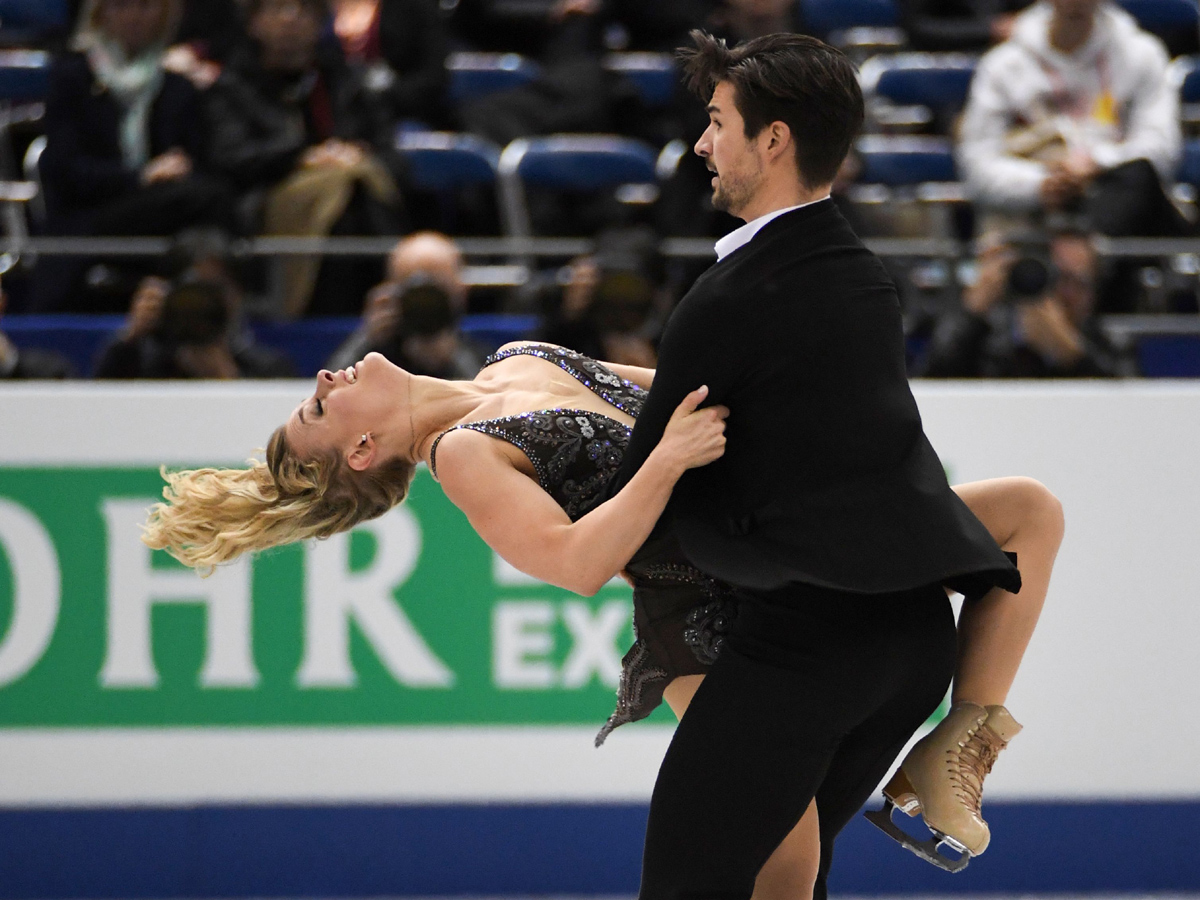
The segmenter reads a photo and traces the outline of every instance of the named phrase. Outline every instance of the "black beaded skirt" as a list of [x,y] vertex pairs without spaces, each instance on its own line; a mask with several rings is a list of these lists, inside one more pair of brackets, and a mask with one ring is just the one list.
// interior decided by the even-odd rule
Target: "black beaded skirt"
[[634,585],[634,643],[623,659],[615,711],[597,735],[595,743],[598,748],[616,727],[647,717],[662,701],[664,688],[676,677],[706,673],[721,651],[736,613],[738,601],[735,589],[689,565],[673,535],[667,534],[649,540],[625,568]]

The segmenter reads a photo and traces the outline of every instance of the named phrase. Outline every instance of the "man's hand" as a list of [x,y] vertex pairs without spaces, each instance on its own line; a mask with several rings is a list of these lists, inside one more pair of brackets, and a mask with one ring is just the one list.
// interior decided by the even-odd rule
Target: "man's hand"
[[191,159],[185,152],[178,148],[174,148],[149,161],[142,170],[140,176],[141,182],[146,185],[175,180],[185,177],[191,173],[193,168]]
[[351,168],[361,163],[365,157],[365,152],[359,145],[333,138],[322,143],[311,147],[304,154],[300,164],[305,168]]
[[389,339],[398,332],[401,322],[401,311],[398,294],[398,287],[389,281],[372,288],[367,296],[363,321],[363,329],[373,343]]
[[140,282],[133,296],[125,328],[125,338],[136,339],[149,335],[158,327],[165,298],[171,286],[165,279],[155,277],[146,277]]
[[1064,367],[1072,366],[1084,356],[1084,342],[1081,334],[1072,322],[1066,309],[1058,298],[1050,295],[1035,303],[1023,304],[1018,307],[1019,323],[1027,344],[1036,350],[1044,357]]
[[962,300],[964,308],[976,316],[985,316],[1005,296],[1009,272],[1016,259],[1016,253],[1004,243],[994,243],[981,251],[977,261],[977,276],[975,282],[964,290]]
[[599,269],[593,256],[582,256],[573,260],[568,269],[568,280],[564,290],[562,304],[562,316],[568,321],[579,321],[590,307],[595,297],[595,291],[599,283]]
[[1048,210],[1059,210],[1080,194],[1081,186],[1077,176],[1062,163],[1052,163],[1047,166],[1047,173],[1040,186],[1040,195],[1042,203]]

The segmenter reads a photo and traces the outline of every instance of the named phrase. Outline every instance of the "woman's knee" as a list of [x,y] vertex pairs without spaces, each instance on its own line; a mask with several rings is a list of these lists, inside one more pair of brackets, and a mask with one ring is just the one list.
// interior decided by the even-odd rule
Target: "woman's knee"
[[1061,541],[1065,530],[1065,517],[1062,504],[1058,497],[1043,484],[1035,479],[1023,476],[1013,479],[1013,496],[1021,515],[1021,520],[1036,528],[1040,537],[1044,540],[1054,542],[1055,550]]

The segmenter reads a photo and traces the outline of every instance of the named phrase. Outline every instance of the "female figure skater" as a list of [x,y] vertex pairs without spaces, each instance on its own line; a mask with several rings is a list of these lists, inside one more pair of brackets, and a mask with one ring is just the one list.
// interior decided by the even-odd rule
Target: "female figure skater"
[[[418,462],[426,462],[450,500],[462,509],[481,537],[510,563],[542,580],[588,596],[622,570],[633,584],[637,641],[625,658],[617,708],[597,742],[617,725],[647,716],[664,696],[680,717],[718,652],[728,617],[736,614],[736,595],[683,560],[669,534],[644,545],[682,472],[717,459],[724,450],[724,407],[698,409],[706,393],[702,387],[685,399],[650,459],[624,489],[607,502],[597,502],[607,481],[616,473],[654,373],[650,369],[604,364],[554,345],[519,343],[504,346],[471,382],[451,382],[409,374],[375,353],[349,369],[318,374],[316,390],[271,437],[264,462],[247,469],[205,469],[166,474],[165,502],[152,510],[143,540],[202,570],[246,552],[347,530],[403,501]],[[956,490],[1005,550],[1018,552],[1025,586],[1019,596],[996,591],[964,609],[960,622],[960,652],[951,713],[900,765],[904,784],[888,783],[889,795],[911,814],[922,808],[932,829],[966,844],[976,823],[988,837],[978,809],[982,782],[1000,746],[1019,729],[1002,705],[1037,619],[1062,531],[1060,507],[1049,491],[1033,480],[1014,478],[960,486]],[[810,896],[819,857],[816,809],[811,807],[758,874],[756,899]]]

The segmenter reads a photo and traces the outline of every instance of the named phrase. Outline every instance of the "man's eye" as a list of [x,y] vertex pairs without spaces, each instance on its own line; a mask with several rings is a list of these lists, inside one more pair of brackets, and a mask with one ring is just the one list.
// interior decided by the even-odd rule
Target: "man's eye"
[[323,414],[323,406],[322,402],[319,398],[315,398],[315,403],[316,411],[319,416]]

